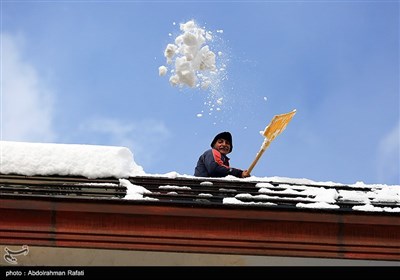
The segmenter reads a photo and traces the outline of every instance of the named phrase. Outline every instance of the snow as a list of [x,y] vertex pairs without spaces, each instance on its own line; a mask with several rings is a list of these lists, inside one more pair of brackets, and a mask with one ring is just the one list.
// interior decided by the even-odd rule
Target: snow
[[[164,50],[165,64],[158,67],[159,77],[169,76],[169,82],[171,86],[181,89],[199,89],[200,91],[207,92],[207,101],[203,103],[208,109],[208,116],[221,112],[224,105],[224,90],[222,84],[223,81],[227,80],[227,65],[229,61],[229,51],[214,50],[222,47],[222,38],[218,35],[223,33],[223,30],[211,31],[199,26],[193,19],[179,25],[179,33],[172,42],[168,43]],[[196,114],[196,118],[202,118],[204,115],[202,111]],[[170,32],[169,36],[173,36]]]
[[[39,143],[0,141],[0,174],[15,174],[29,176],[39,175],[44,176],[60,175],[65,176],[83,176],[91,179],[115,177],[119,179],[119,185],[127,188],[127,195],[123,198],[134,200],[158,200],[142,196],[150,191],[141,186],[132,184],[127,178],[138,176],[152,176],[160,178],[198,178],[191,175],[181,174],[175,171],[162,174],[147,174],[141,166],[135,162],[132,152],[127,147],[73,144]],[[241,179],[230,175],[223,178],[212,178],[216,181],[246,181],[257,182],[258,196],[244,193],[222,200],[225,204],[262,205],[275,205],[270,202],[245,202],[237,198],[267,198],[276,193],[298,194],[299,198],[292,198],[300,201],[296,206],[300,208],[323,208],[328,209],[339,208],[336,204],[339,199],[363,203],[363,206],[354,206],[352,210],[376,212],[400,212],[400,206],[394,207],[375,207],[372,202],[387,203],[394,205],[400,205],[400,185],[371,184],[367,185],[360,181],[347,185],[355,190],[339,190],[328,188],[332,186],[343,186],[344,184],[332,182],[317,182],[303,178],[269,177],[251,177]],[[180,186],[168,185],[159,188],[175,190],[189,188]],[[199,184],[208,187],[214,185],[207,178]],[[278,189],[269,182],[281,183]],[[230,189],[219,189],[226,192]],[[203,192],[202,196],[210,195]]]
[[[215,54],[206,43],[213,39],[212,32],[211,32],[199,27],[193,20],[188,21],[188,22],[180,24],[181,34],[175,38],[174,43],[167,44],[164,53],[167,65],[174,65],[175,69],[171,71],[172,74],[169,80],[172,85],[195,87],[201,79],[200,87],[204,89],[208,88],[211,83],[210,78],[208,74],[213,71],[217,71]],[[159,67],[159,75],[162,76],[166,75],[168,68],[164,65]]]
[[141,186],[132,184],[129,180],[125,179],[120,179],[119,182],[120,182],[120,186],[126,187],[127,189],[127,193],[124,199],[139,200],[158,200],[155,198],[143,197],[143,194],[147,193],[151,193],[150,191]]
[[73,144],[35,143],[4,141],[0,141],[0,174],[15,174],[31,176],[34,175],[43,175],[41,176],[55,175],[83,176],[89,178],[103,178],[108,177],[125,178],[141,174],[144,174],[143,168],[135,163],[132,152],[128,148],[112,146],[83,145]]

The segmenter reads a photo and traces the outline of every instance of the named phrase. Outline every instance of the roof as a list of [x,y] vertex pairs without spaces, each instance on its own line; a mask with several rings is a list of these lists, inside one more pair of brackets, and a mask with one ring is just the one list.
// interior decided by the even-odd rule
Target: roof
[[96,179],[68,176],[29,176],[2,174],[0,178],[0,244],[53,246],[178,252],[211,253],[274,256],[311,257],[375,260],[400,260],[400,203],[397,190],[382,186],[359,187],[335,184],[317,184],[277,181],[235,180],[223,178],[168,177],[158,176],[137,176],[124,179],[108,178]]

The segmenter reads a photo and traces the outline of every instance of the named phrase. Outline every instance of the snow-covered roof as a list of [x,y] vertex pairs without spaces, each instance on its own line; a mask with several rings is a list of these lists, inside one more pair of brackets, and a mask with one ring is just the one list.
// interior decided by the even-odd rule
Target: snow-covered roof
[[0,171],[1,175],[46,176],[83,177],[88,179],[85,184],[99,185],[110,184],[105,178],[114,178],[113,184],[124,191],[123,197],[119,191],[119,197],[128,200],[144,200],[156,202],[175,201],[188,201],[222,205],[254,207],[295,207],[299,209],[352,210],[356,211],[400,213],[400,185],[366,184],[359,182],[348,185],[332,182],[317,182],[307,179],[299,179],[279,177],[252,177],[241,179],[231,176],[220,178],[201,178],[190,175],[183,175],[174,171],[164,174],[147,174],[140,165],[135,162],[131,151],[125,147],[107,146],[14,142],[1,141],[1,162]]

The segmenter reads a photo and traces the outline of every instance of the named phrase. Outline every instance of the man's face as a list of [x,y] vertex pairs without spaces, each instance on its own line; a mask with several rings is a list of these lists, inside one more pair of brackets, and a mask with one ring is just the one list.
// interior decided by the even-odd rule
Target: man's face
[[231,148],[231,143],[228,141],[224,139],[218,139],[215,144],[214,147],[214,149],[218,150],[220,153],[225,155],[229,153]]

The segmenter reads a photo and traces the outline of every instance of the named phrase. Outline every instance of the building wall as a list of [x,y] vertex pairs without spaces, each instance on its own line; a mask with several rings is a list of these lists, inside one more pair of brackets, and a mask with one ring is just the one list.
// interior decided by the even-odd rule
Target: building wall
[[[400,266],[400,261],[379,261],[357,260],[334,259],[277,257],[210,254],[178,253],[141,251],[121,250],[93,249],[51,247],[28,246],[23,248],[22,246],[8,246],[0,245],[1,258],[0,261],[0,266]],[[11,254],[15,260],[16,264],[11,264],[5,260],[7,255]],[[17,255],[15,252],[21,251],[25,248],[29,249]]]

